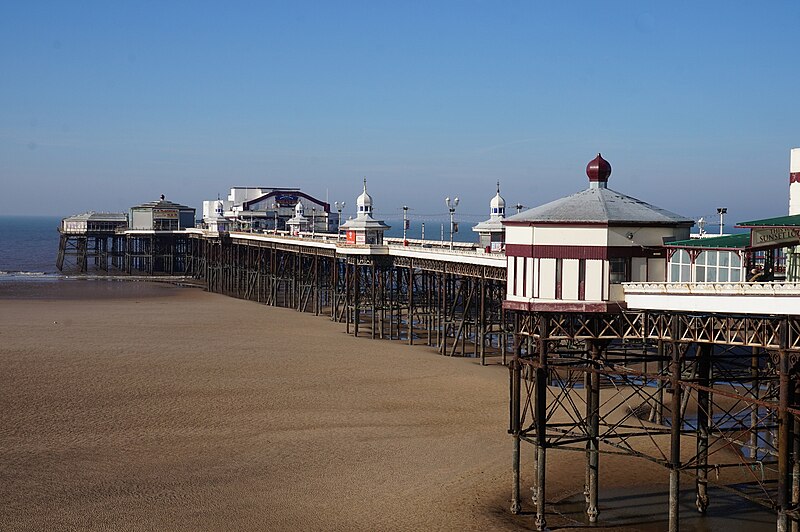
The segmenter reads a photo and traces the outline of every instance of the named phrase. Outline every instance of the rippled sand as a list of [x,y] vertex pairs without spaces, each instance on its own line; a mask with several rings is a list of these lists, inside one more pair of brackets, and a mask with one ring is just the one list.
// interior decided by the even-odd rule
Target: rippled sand
[[100,282],[26,288],[30,292],[0,301],[0,529],[211,530],[234,529],[281,530],[506,529],[511,439],[506,435],[507,373],[503,367],[482,368],[473,360],[442,358],[424,348],[346,336],[341,325],[322,318],[184,288]]
[[[0,286],[0,530],[515,530],[534,527],[531,514],[513,517],[509,512],[512,440],[508,434],[508,371],[500,365],[481,367],[476,360],[442,357],[426,347],[346,336],[343,326],[327,319],[171,285],[101,281],[64,281]],[[620,504],[614,486],[641,486],[666,493],[667,471],[649,463],[605,455],[601,461],[601,509]],[[548,502],[582,493],[584,469],[583,453],[552,452],[548,453]],[[621,530],[660,529],[667,505],[660,513],[643,504],[614,519]],[[557,526],[581,523],[582,515],[569,504],[548,506],[550,524]],[[526,512],[533,510],[529,499],[531,446],[524,445],[523,495]],[[688,518],[694,496],[687,492]],[[731,504],[717,508],[730,517]]]

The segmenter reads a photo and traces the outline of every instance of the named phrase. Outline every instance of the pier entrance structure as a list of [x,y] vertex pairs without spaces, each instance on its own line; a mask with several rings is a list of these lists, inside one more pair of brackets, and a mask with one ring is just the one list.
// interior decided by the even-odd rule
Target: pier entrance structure
[[[604,188],[611,169],[599,156],[586,168],[591,182],[599,184],[573,196],[525,212],[507,219],[508,287],[504,307],[512,312],[515,334],[514,355],[510,363],[510,433],[513,439],[512,513],[523,511],[520,487],[522,456],[532,456],[535,525],[541,531],[547,526],[547,463],[550,450],[575,451],[585,458],[585,474],[575,487],[583,490],[587,522],[601,520],[601,454],[622,454],[660,464],[669,472],[669,530],[678,531],[681,478],[692,477],[697,511],[714,513],[708,486],[736,493],[777,512],[778,530],[784,531],[797,520],[800,497],[800,380],[797,375],[800,354],[800,292],[793,283],[783,288],[795,303],[773,313],[749,304],[753,299],[781,289],[770,283],[743,283],[731,294],[708,293],[681,299],[689,287],[709,284],[666,283],[667,249],[658,242],[672,242],[671,254],[693,246],[689,241],[677,242],[692,222]],[[546,239],[558,227],[561,244]],[[731,282],[720,284],[730,291]]]

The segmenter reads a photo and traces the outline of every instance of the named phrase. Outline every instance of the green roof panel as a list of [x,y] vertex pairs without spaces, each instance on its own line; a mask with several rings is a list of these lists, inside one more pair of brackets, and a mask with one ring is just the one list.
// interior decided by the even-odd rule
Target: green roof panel
[[683,248],[720,249],[744,249],[750,245],[750,233],[737,234],[713,237],[699,238],[669,242],[664,245],[668,247]]
[[752,227],[800,227],[800,215],[786,215],[788,216],[783,216],[759,220],[750,221],[737,223],[737,227],[743,227],[747,228]]

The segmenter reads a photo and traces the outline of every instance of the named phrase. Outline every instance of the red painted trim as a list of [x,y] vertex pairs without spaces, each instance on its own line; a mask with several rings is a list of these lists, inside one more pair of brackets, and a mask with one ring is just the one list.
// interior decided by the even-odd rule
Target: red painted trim
[[506,244],[506,256],[522,257],[568,259],[583,259],[606,260],[610,258],[655,257],[661,256],[661,248],[654,249],[652,248],[646,249],[636,246],[574,246]]
[[516,258],[516,257],[513,258],[514,262],[514,274],[513,289],[513,293],[514,295],[518,295],[517,287],[518,283],[518,262]]
[[523,256],[522,264],[523,268],[522,269],[522,293],[523,297],[527,297],[526,293],[527,281],[527,262],[528,258]]
[[800,183],[800,172],[793,172],[795,173],[790,173],[790,184],[795,183]]
[[625,308],[624,303],[618,302],[550,302],[522,302],[505,300],[502,305],[505,310],[512,310],[532,312],[583,312],[598,313],[617,312]]
[[602,277],[601,290],[601,299],[606,302],[608,298],[608,292],[610,289],[610,283],[608,282],[610,277],[610,266],[607,262],[603,262],[601,270]]
[[595,227],[600,226],[605,227],[609,226],[608,222],[580,222],[546,221],[504,220],[501,222],[505,226],[520,226],[524,227],[537,226],[541,225],[546,226],[556,225],[568,227]]

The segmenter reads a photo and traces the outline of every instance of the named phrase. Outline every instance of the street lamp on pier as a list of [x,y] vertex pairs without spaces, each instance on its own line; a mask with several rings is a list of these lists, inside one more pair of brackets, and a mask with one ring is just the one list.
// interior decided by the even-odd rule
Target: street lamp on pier
[[315,221],[316,207],[314,206],[312,206],[312,238],[315,237]]
[[445,197],[445,203],[449,210],[450,220],[450,242],[449,246],[450,250],[453,250],[453,237],[455,228],[454,223],[454,214],[459,202],[459,198],[455,197],[452,202],[450,197]]
[[719,230],[719,234],[723,236],[724,226],[724,217],[727,212],[727,208],[722,207],[724,208],[717,208],[717,212],[720,218]]
[[277,234],[278,224],[278,204],[274,202],[271,205],[271,206],[273,210],[274,218],[274,234]]
[[407,235],[407,231],[409,227],[409,224],[407,216],[408,210],[408,206],[404,205],[403,207],[403,245],[408,247]]
[[341,219],[341,214],[346,205],[346,202],[341,202],[336,201],[334,204],[337,211],[337,241],[340,240],[340,228],[342,224]]

